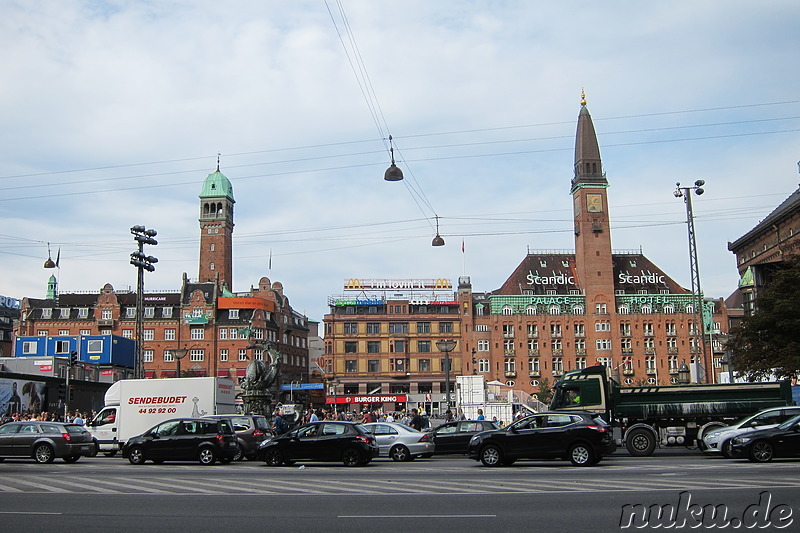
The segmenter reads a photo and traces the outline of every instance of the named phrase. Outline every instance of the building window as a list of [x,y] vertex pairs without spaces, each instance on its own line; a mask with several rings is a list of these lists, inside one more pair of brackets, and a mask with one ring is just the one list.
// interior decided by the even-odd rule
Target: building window
[[59,318],[62,319],[69,319],[70,313],[70,309],[68,308],[63,308],[59,309]]
[[528,324],[527,327],[527,336],[530,338],[534,338],[538,337],[538,325],[534,324]]
[[143,358],[143,362],[147,363],[148,362],[153,362],[154,353],[153,350],[143,350],[142,354]]
[[245,347],[238,350],[238,361],[246,361],[248,358]]
[[596,346],[597,350],[610,350],[612,349],[611,344],[611,340],[607,339],[597,339],[596,342]]
[[506,358],[504,361],[504,369],[506,374],[514,374],[516,373],[515,360],[514,358]]
[[155,308],[153,307],[145,307],[144,310],[144,318],[153,318],[155,315]]
[[202,328],[191,328],[190,331],[190,339],[193,340],[203,340],[204,338],[204,329]]
[[562,329],[561,324],[551,324],[551,332],[550,336],[553,338],[558,338],[562,337]]
[[629,306],[625,304],[618,306],[618,314],[623,314],[625,315],[629,314]]
[[478,364],[478,372],[485,373],[491,372],[490,371],[490,364],[488,359],[479,359]]
[[349,335],[355,335],[358,333],[357,329],[358,323],[354,322],[345,322],[344,325],[344,334]]
[[419,372],[430,372],[430,359],[419,359]]
[[219,360],[223,362],[227,362],[228,360],[228,355],[229,353],[228,349],[220,349],[220,355]]
[[602,365],[609,367],[613,367],[612,358],[610,357],[598,357],[597,360],[597,364]]
[[595,323],[595,331],[598,332],[606,332],[611,331],[611,326],[609,322],[599,322]]
[[419,383],[418,386],[418,393],[421,394],[432,394],[433,390],[433,384],[429,382],[424,382],[426,383]]
[[101,319],[104,320],[111,320],[113,319],[112,310],[110,309],[103,309],[101,312]]
[[577,337],[585,337],[585,325],[582,323],[575,323],[574,326],[574,336]]
[[671,336],[676,336],[677,334],[677,328],[676,323],[666,323],[665,325],[666,335]]
[[551,304],[549,307],[549,314],[552,315],[559,315],[560,313],[560,306],[556,304]]
[[504,324],[502,325],[503,333],[503,337],[508,338],[513,338],[514,336],[514,325],[512,324]]
[[525,313],[526,311],[526,315],[536,315],[536,306],[534,305],[527,305],[526,308]]
[[597,303],[595,306],[595,313],[598,314],[607,314],[607,305],[604,303]]
[[395,353],[406,353],[406,340],[391,340],[390,343],[390,352]]
[[380,360],[374,359],[370,359],[372,360],[368,360],[368,372],[372,373],[376,373],[380,372]]
[[539,344],[538,339],[528,339],[528,344],[527,342],[528,350],[531,351],[538,351],[539,349]]
[[380,334],[380,323],[372,322],[368,322],[366,325],[366,333],[369,334]]
[[85,329],[81,329],[79,334],[82,335],[89,335],[91,334],[91,330]]
[[632,353],[632,339],[630,338],[624,338],[622,339],[621,340],[621,347],[622,353]]
[[69,341],[56,341],[55,344],[55,353],[57,353],[64,354],[69,353],[70,349]]
[[228,332],[227,328],[220,328],[219,333],[219,339],[222,340],[226,340],[227,338],[227,332]]
[[133,330],[129,329],[123,329],[122,334],[123,338],[129,339],[133,339],[134,335],[134,334]]
[[163,361],[166,362],[174,362],[175,360],[173,353],[168,349],[163,351]]
[[143,332],[143,340],[146,341],[153,341],[154,339],[154,330],[152,329],[144,329]]
[[581,370],[586,368],[587,366],[587,362],[586,357],[577,357],[576,360],[576,369],[577,369]]
[[78,311],[78,318],[80,319],[84,319],[88,318],[88,308],[79,308]]
[[652,307],[648,304],[644,304],[646,305],[642,305],[641,310],[642,314],[652,314]]
[[452,359],[445,358],[441,358],[443,359],[440,359],[440,367],[442,372],[452,371]]
[[529,373],[534,374],[539,374],[540,372],[540,362],[539,358],[532,358],[528,360],[528,365]]
[[190,361],[195,362],[200,362],[204,361],[204,350],[202,349],[191,349],[190,352]]
[[380,353],[380,341],[368,341],[367,344],[367,353],[373,353],[371,354]]
[[406,372],[406,362],[405,358],[391,358],[390,361],[390,372],[397,372],[401,373]]
[[418,352],[419,353],[430,353],[431,349],[431,342],[428,340],[421,340],[417,342]]
[[228,318],[231,319],[239,319],[239,310],[237,309],[229,309],[228,312]]
[[475,325],[475,329],[473,329],[477,332],[488,332],[489,330],[488,325],[484,324],[478,324],[480,325]]
[[562,340],[560,339],[555,339],[551,341],[551,347],[552,351],[554,354],[563,352],[562,344]]
[[165,329],[164,332],[164,340],[175,340],[176,333],[176,329]]
[[408,323],[402,322],[391,322],[389,325],[389,334],[404,334],[408,333]]
[[484,352],[488,352],[490,348],[490,345],[489,340],[478,340],[477,343],[477,351]]
[[439,332],[442,333],[452,333],[453,331],[453,323],[451,322],[439,322]]
[[553,358],[552,364],[553,370],[553,374],[555,375],[563,373],[563,359],[559,357],[555,357],[557,358]]
[[572,309],[572,313],[575,315],[581,315],[585,314],[585,309],[583,305],[577,304],[575,305],[574,305]]
[[356,373],[357,371],[357,360],[345,360],[345,372],[350,373]]
[[352,353],[357,353],[357,342],[355,341],[345,341],[344,346],[344,352],[349,354]]
[[501,314],[505,316],[508,316],[513,315],[513,310],[512,306],[508,305],[504,305],[501,310]]
[[171,307],[165,307],[163,308],[162,309],[162,317],[165,318],[171,318],[172,316],[172,311],[173,311]]
[[576,353],[585,353],[586,351],[586,339],[584,338],[579,338],[575,340],[575,347]]

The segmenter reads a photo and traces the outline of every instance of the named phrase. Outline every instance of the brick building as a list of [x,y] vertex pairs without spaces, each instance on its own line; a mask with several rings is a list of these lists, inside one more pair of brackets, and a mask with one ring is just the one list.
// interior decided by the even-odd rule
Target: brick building
[[[488,383],[497,381],[531,395],[538,394],[545,378],[551,385],[563,372],[603,363],[613,369],[625,385],[676,383],[678,369],[683,362],[690,366],[693,382],[714,382],[724,353],[720,340],[727,332],[726,306],[722,300],[705,300],[705,320],[699,319],[696,296],[678,284],[639,251],[612,251],[607,181],[591,116],[583,99],[578,119],[573,174],[570,190],[573,198],[575,251],[553,252],[529,252],[500,288],[488,293],[473,293],[470,277],[460,277],[456,291],[446,295],[431,295],[421,304],[413,295],[389,290],[382,294],[364,292],[363,300],[331,297],[329,314],[324,317],[326,376],[337,395],[406,392],[412,402],[434,393],[439,400],[446,387],[444,364],[434,345],[437,339],[450,338],[458,341],[451,355],[454,373],[483,375]],[[406,366],[398,369],[400,359]]]
[[[192,281],[184,273],[179,290],[170,292],[145,292],[143,300],[143,356],[145,377],[172,377],[179,367],[172,350],[184,349],[188,352],[180,364],[181,373],[200,376],[242,377],[251,357],[264,359],[261,350],[247,347],[250,332],[255,345],[270,341],[282,355],[281,383],[308,379],[308,318],[292,309],[281,283],[263,277],[246,292],[232,292],[233,187],[218,168],[204,180],[200,196],[200,246],[198,279]],[[117,335],[135,339],[136,321],[136,292],[119,291],[107,283],[97,294],[58,293],[55,278],[51,276],[46,299],[23,298],[16,336],[32,336]]]

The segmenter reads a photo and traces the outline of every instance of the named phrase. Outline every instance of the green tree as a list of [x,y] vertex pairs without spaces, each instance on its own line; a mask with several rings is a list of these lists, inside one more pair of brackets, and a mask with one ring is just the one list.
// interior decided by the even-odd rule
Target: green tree
[[775,271],[769,283],[757,293],[755,304],[756,310],[752,315],[744,317],[740,325],[732,330],[728,343],[732,356],[733,369],[737,374],[746,376],[751,379],[763,379],[775,375],[781,378],[793,378],[800,368],[800,258],[793,258],[784,262],[783,267]]
[[549,405],[552,398],[552,389],[549,382],[549,378],[542,378],[539,382],[539,391],[537,394],[538,400],[543,403]]

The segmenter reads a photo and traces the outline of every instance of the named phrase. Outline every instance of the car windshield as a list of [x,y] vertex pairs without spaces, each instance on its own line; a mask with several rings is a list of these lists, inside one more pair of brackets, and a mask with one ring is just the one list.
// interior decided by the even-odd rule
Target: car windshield
[[800,422],[800,415],[798,415],[786,421],[778,426],[781,429],[788,429],[790,428],[799,422]]

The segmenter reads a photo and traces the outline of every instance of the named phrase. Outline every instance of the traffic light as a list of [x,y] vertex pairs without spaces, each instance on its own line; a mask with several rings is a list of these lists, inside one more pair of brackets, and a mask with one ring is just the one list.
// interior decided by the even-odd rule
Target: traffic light
[[66,397],[66,384],[64,383],[59,383],[58,386],[58,398],[60,401],[64,401]]
[[72,351],[71,353],[70,351],[70,358],[69,365],[72,366],[78,362],[78,355],[76,351]]
[[68,401],[70,402],[74,401],[75,386],[70,385],[69,390],[69,394]]

